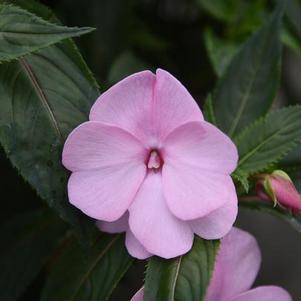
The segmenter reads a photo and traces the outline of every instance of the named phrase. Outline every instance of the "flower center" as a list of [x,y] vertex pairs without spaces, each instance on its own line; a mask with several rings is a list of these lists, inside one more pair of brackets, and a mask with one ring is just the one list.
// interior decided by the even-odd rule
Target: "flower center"
[[152,150],[150,153],[147,164],[148,169],[152,169],[156,170],[160,169],[163,163],[163,161],[161,157],[159,152],[156,150]]

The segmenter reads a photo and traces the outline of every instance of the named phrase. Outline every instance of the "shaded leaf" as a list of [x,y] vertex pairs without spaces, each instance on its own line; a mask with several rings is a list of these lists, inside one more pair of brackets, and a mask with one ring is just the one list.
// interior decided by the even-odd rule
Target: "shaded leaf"
[[204,36],[206,48],[212,65],[215,71],[218,76],[222,76],[226,70],[230,63],[232,59],[238,51],[239,47],[239,43],[233,42],[228,40],[224,40],[216,36],[211,30],[206,30]]
[[41,301],[64,301],[68,300],[85,301],[103,301],[107,300],[115,287],[129,267],[133,263],[133,259],[128,254],[125,248],[123,235],[108,235],[102,234],[95,243],[88,251],[88,253],[83,252],[79,244],[75,241],[68,246],[56,263],[47,280],[46,285],[42,293]]
[[246,126],[259,117],[268,112],[276,92],[279,80],[280,72],[281,45],[280,38],[280,32],[282,12],[282,8],[278,8],[269,21],[243,45],[241,49],[233,59],[227,70],[218,83],[213,95],[213,105],[218,127],[230,136],[234,136]]
[[93,30],[92,28],[82,28],[61,26],[53,23],[48,22],[41,18],[23,9],[11,4],[0,4],[0,62],[16,59],[27,54],[51,45],[56,43],[64,39],[81,35],[89,32]]
[[151,258],[148,264],[145,286],[145,292],[144,301],[176,301],[203,301],[205,296],[214,266],[216,256],[219,246],[219,241],[209,241],[196,237],[195,238],[194,245],[190,252],[185,255],[173,259],[167,260],[157,257]]
[[97,85],[89,70],[72,42],[68,40],[36,52],[21,59],[0,65],[0,141],[5,150],[8,157],[24,178],[28,182],[33,186],[41,197],[47,201],[49,205],[57,210],[60,215],[87,235],[87,229],[91,230],[87,223],[87,218],[82,216],[75,208],[70,205],[67,199],[66,191],[68,174],[61,164],[61,154],[64,141],[71,130],[81,123],[87,120],[90,108],[99,94]]
[[204,10],[212,16],[219,20],[230,22],[235,20],[237,17],[238,13],[241,9],[241,5],[240,1],[235,0],[223,1],[213,1],[203,0],[199,0],[197,1],[203,10]]
[[61,220],[53,216],[53,214],[45,210],[40,210],[17,216],[12,220],[3,225],[0,229],[0,234],[2,242],[0,253],[0,300],[5,301],[10,301],[17,300],[42,269],[49,257],[58,245],[67,227],[62,224]]
[[108,79],[110,83],[116,83],[126,77],[136,72],[138,72],[150,68],[143,61],[138,58],[132,53],[128,51],[125,51],[116,59],[114,63],[113,63],[108,76]]
[[291,106],[293,107],[284,108],[270,113],[264,118],[260,119],[245,130],[235,140],[239,154],[239,160],[238,167],[235,173],[241,173],[247,175],[262,171],[269,167],[271,164],[276,163],[281,159],[301,141],[301,106]]

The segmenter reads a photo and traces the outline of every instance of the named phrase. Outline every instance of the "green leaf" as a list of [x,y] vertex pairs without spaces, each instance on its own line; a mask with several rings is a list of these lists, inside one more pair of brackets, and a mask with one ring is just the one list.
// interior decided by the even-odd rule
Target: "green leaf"
[[215,71],[218,76],[222,76],[226,70],[230,63],[232,59],[238,51],[239,47],[239,43],[220,38],[214,34],[211,30],[206,30],[204,36],[206,48],[212,65]]
[[262,171],[268,168],[271,164],[276,163],[282,158],[301,141],[301,106],[292,106],[269,113],[265,118],[261,118],[245,130],[235,140],[238,150],[240,159],[235,173],[241,173],[247,175]]
[[280,73],[281,46],[280,37],[280,32],[282,13],[283,9],[278,8],[269,21],[244,44],[229,66],[227,70],[218,83],[213,95],[213,107],[219,128],[230,136],[234,136],[246,126],[259,117],[267,113],[274,98],[278,85]]
[[291,26],[295,33],[298,35],[299,39],[301,39],[301,5],[300,1],[296,0],[286,0],[286,15]]
[[38,211],[27,213],[17,216],[12,220],[5,224],[0,229],[0,234],[2,242],[0,252],[0,300],[5,301],[12,301],[17,300],[42,269],[49,257],[58,245],[67,227],[62,224],[61,220],[53,216],[53,214],[45,210],[38,210]]
[[291,49],[298,55],[300,56],[301,54],[301,39],[298,37],[293,33],[286,27],[283,27],[281,34],[281,39],[284,45],[285,45]]
[[67,38],[78,36],[92,31],[94,28],[87,28],[67,27],[48,22],[37,16],[23,9],[11,4],[0,4],[0,62],[13,60],[21,57],[25,55],[56,43]]
[[247,175],[238,173],[239,172],[235,172],[231,175],[232,177],[236,182],[240,183],[245,192],[248,193],[250,187]]
[[109,82],[112,83],[116,83],[126,77],[136,72],[138,72],[150,68],[144,62],[135,56],[132,52],[126,51],[125,51],[116,59],[111,68],[108,77]]
[[157,257],[151,258],[148,264],[145,286],[145,292],[144,301],[183,301],[203,301],[205,296],[214,266],[216,254],[217,254],[219,246],[219,241],[209,241],[196,237],[194,243],[193,247],[190,252],[185,255],[173,259],[167,260]]
[[56,263],[47,280],[46,285],[42,293],[41,301],[64,301],[68,300],[85,301],[103,301],[107,300],[115,287],[129,267],[133,263],[133,259],[128,254],[125,248],[123,235],[107,235],[103,234],[99,238],[86,254],[82,250],[79,244],[75,241],[66,248]]
[[203,110],[204,116],[206,121],[207,121],[213,124],[216,124],[216,120],[215,117],[213,110],[212,101],[212,95],[210,94],[208,94],[207,98],[206,98]]
[[66,192],[68,174],[61,164],[61,154],[64,141],[71,130],[81,123],[87,120],[91,106],[99,94],[97,84],[73,43],[68,40],[38,51],[19,60],[0,65],[0,141],[10,160],[27,182],[31,184],[42,198],[46,200],[50,206],[56,209],[60,216],[74,225],[85,235],[91,232],[91,227],[87,224],[88,219],[82,215],[68,202]]
[[301,215],[299,214],[295,214],[287,210],[282,209],[278,207],[274,207],[272,203],[261,202],[251,201],[242,201],[239,203],[240,207],[253,210],[257,210],[257,211],[270,214],[275,216],[285,221],[291,225],[297,232],[301,233]]
[[223,0],[214,1],[202,0],[198,0],[198,2],[202,9],[218,20],[230,22],[235,20],[237,17],[238,13],[241,9],[241,5],[240,1],[234,0],[223,1]]

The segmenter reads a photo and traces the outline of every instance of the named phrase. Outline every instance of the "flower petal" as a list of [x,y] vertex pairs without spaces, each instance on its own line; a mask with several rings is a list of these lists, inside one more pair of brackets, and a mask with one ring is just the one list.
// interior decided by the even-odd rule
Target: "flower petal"
[[232,196],[233,188],[233,183],[231,177],[223,174],[204,171],[201,168],[178,162],[165,162],[162,171],[164,195],[166,199],[169,208],[174,215],[183,220],[190,220],[202,217],[217,209],[228,202]]
[[91,217],[100,220],[108,221],[112,222],[118,219],[126,212],[133,200],[146,174],[146,167],[144,163],[131,162],[102,168],[101,169],[73,172],[68,183],[68,189],[69,201],[75,206]]
[[276,286],[263,286],[248,291],[239,295],[239,296],[233,298],[231,301],[292,301],[292,299],[288,292],[281,288]]
[[129,229],[128,222],[129,215],[127,211],[126,213],[122,215],[119,219],[113,222],[109,222],[101,221],[100,220],[96,221],[96,225],[100,231],[101,230],[102,232],[111,233],[120,233],[125,232]]
[[130,301],[143,301],[144,295],[144,287],[143,287],[138,291],[136,291],[138,292],[134,295]]
[[156,77],[151,71],[143,71],[129,76],[113,86],[99,97],[93,106],[90,113],[90,120],[103,122],[109,124],[115,125],[128,131],[143,141],[145,141],[150,134],[153,102],[153,88],[155,84]]
[[129,223],[131,231],[140,242],[150,253],[166,258],[172,258],[183,254],[191,249],[193,241],[193,234],[188,224],[178,219],[172,215],[167,206],[162,191],[162,181],[160,173],[150,172],[149,173],[141,186],[134,201],[130,207],[129,211],[130,213]]
[[202,121],[203,117],[202,113],[194,99],[183,85],[174,77],[169,73],[159,68],[156,72],[156,82],[154,90],[154,122],[156,126],[156,130],[161,139],[171,132],[175,128],[185,123],[192,121]]
[[126,236],[126,246],[128,251],[130,255],[141,260],[148,258],[152,256],[152,254],[147,251],[136,238],[130,230],[128,230]]
[[232,194],[229,198],[228,202],[221,207],[213,211],[207,215],[201,218],[195,220],[189,221],[192,229],[196,234],[205,239],[218,239],[222,237],[228,233],[231,229],[235,221],[237,215],[238,209],[238,204],[236,192],[234,184],[233,185]]
[[230,300],[239,294],[248,290],[252,285],[259,270],[261,259],[260,250],[254,237],[246,232],[236,228],[232,228],[232,230],[222,239],[219,253],[216,261],[212,278],[208,290],[205,301],[228,301]]
[[189,122],[177,128],[171,133],[167,137],[163,144],[163,155],[165,161],[178,161],[192,165],[197,166],[206,171],[213,171],[226,174],[230,174],[236,167],[238,158],[238,155],[236,147],[229,137],[227,136],[214,126],[206,122]]
[[105,125],[98,122],[86,122],[77,127],[69,136],[65,143],[63,153],[63,163],[66,168],[72,171],[94,169],[102,167],[114,165],[131,161],[143,162],[146,155],[146,150],[138,140],[134,136],[122,129],[112,126]]

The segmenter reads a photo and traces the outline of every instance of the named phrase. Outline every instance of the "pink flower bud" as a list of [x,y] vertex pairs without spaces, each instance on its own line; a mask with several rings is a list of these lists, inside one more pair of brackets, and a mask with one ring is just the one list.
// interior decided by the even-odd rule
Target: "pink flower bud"
[[256,191],[259,197],[265,200],[272,200],[275,206],[278,204],[283,207],[291,209],[294,211],[301,211],[301,198],[292,181],[286,173],[281,170],[276,170],[270,174],[265,174],[261,175],[259,180],[256,185]]

